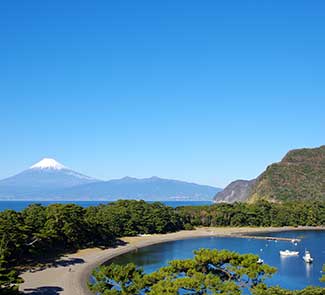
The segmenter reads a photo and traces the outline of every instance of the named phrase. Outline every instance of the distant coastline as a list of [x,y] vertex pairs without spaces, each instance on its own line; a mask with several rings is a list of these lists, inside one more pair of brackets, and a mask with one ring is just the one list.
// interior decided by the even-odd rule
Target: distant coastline
[[[77,295],[91,295],[87,285],[92,270],[98,266],[116,257],[141,248],[161,243],[179,240],[212,236],[239,238],[254,238],[254,234],[264,234],[275,232],[314,230],[325,230],[325,227],[312,227],[309,226],[305,227],[237,227],[220,227],[216,228],[210,227],[201,227],[191,231],[182,231],[166,234],[159,234],[131,237],[125,237],[121,239],[128,244],[114,248],[109,248],[104,250],[97,248],[86,249],[78,251],[77,253],[65,255],[62,259],[67,261],[66,266],[61,266],[49,268],[33,272],[26,272],[21,275],[25,281],[20,287],[20,291],[25,291],[27,295],[29,290],[33,290],[48,286],[53,286],[59,289],[59,294],[68,295],[74,294]],[[68,261],[77,261],[84,261],[70,266]]]

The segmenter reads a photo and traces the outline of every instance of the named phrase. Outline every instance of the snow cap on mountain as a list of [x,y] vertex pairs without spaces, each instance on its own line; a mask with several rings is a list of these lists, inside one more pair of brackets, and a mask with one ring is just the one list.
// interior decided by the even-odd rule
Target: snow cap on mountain
[[49,158],[45,158],[43,159],[37,163],[31,166],[30,169],[52,169],[59,170],[66,169],[66,167],[60,163],[55,160],[56,159]]

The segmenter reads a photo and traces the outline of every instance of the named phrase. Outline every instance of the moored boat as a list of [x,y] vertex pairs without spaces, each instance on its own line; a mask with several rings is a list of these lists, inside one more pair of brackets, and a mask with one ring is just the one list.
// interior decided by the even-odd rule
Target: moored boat
[[283,256],[298,256],[299,254],[299,252],[297,251],[291,251],[287,250],[283,251],[284,250],[280,251],[280,255]]
[[264,260],[260,258],[259,258],[257,262],[259,264],[263,264],[264,262]]
[[303,257],[304,261],[307,263],[312,263],[313,261],[313,259],[309,251],[307,250],[306,249],[305,254]]

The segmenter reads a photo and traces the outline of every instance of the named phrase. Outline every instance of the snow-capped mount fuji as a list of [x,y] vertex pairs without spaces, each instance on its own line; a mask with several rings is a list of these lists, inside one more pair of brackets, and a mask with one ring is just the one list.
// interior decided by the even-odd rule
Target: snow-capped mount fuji
[[30,198],[48,196],[49,191],[64,189],[99,181],[98,180],[77,172],[70,169],[53,159],[49,158],[45,158],[33,165],[28,169],[18,174],[0,181],[0,197],[10,199]]
[[[33,165],[27,170],[22,173],[28,172],[29,174],[37,173],[43,175],[43,179],[46,173],[52,177],[52,181],[55,185],[55,187],[69,187],[79,185],[86,184],[99,181],[99,180],[77,172],[68,168],[54,159],[49,158],[45,158]],[[53,176],[59,176],[60,179],[56,178],[53,178]]]
[[54,159],[49,158],[45,158],[30,167],[30,169],[51,169],[58,170],[67,169],[65,166],[58,162]]
[[0,200],[26,200],[45,201],[54,200],[58,201],[63,200],[106,200],[110,201],[120,199],[141,199],[149,201],[167,201],[180,200],[187,201],[192,200],[196,201],[209,200],[221,189],[214,187],[181,181],[156,177],[145,178],[141,179],[128,177],[106,181],[96,179],[77,172],[68,168],[55,160],[50,158],[45,158],[33,165],[28,169],[14,176],[0,180]]

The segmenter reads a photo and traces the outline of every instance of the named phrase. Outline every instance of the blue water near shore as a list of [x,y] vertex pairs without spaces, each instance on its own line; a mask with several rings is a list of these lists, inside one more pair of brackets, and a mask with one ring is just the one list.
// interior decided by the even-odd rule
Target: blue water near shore
[[[268,285],[277,285],[289,289],[301,289],[309,285],[315,285],[325,287],[325,283],[320,283],[319,279],[321,275],[322,266],[325,262],[325,231],[291,231],[271,234],[268,232],[267,236],[285,237],[294,238],[302,238],[301,242],[296,246],[290,242],[235,238],[229,238],[213,237],[189,239],[163,243],[139,249],[135,252],[125,254],[114,259],[113,262],[121,264],[132,262],[139,266],[142,266],[146,272],[151,272],[167,264],[169,260],[178,259],[184,259],[193,257],[193,251],[202,248],[209,248],[226,249],[242,253],[253,253],[259,255],[264,261],[264,262],[277,268],[278,270],[274,276],[266,281]],[[295,257],[281,257],[278,251],[286,249],[300,251],[299,256]],[[307,264],[303,261],[302,257],[306,248],[311,251],[314,261],[312,264]]]
[[[56,203],[65,204],[69,204],[71,203],[79,205],[83,207],[95,206],[101,204],[106,204],[110,202],[108,201],[0,201],[0,212],[9,209],[17,211],[20,211],[27,207],[31,204],[36,203],[41,204],[45,206]],[[213,203],[210,201],[162,201],[165,205],[173,207],[184,206],[197,206],[210,205]]]

